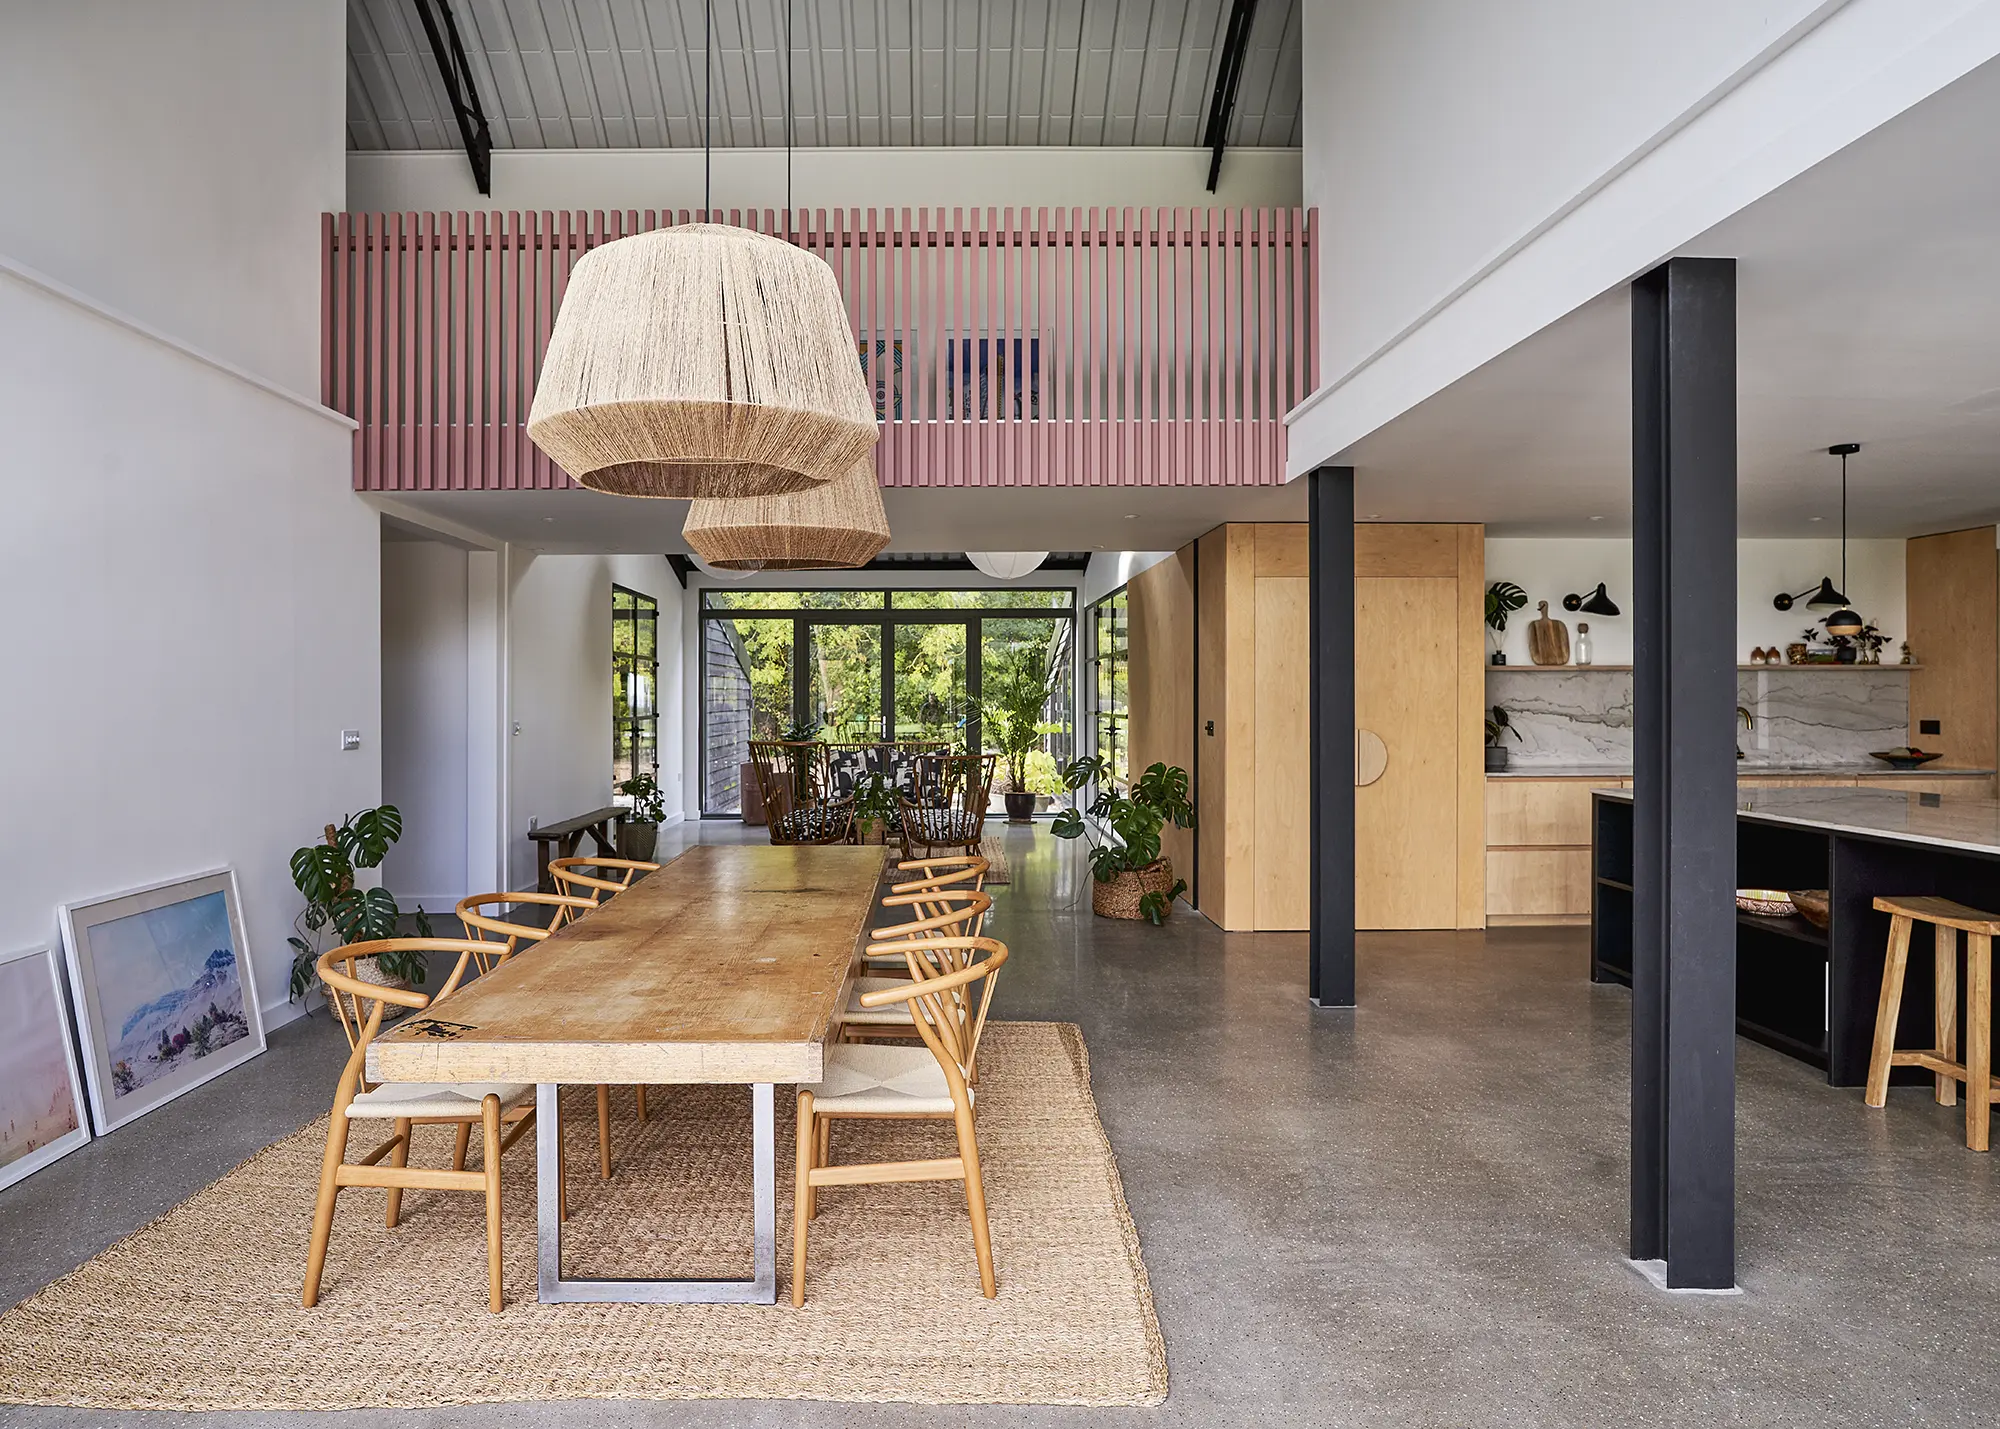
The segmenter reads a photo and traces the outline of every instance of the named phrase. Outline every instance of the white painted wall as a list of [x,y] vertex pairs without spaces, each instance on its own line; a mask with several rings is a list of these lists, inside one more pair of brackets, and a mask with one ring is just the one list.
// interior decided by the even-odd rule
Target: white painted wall
[[507,879],[513,888],[535,885],[535,852],[525,836],[531,821],[556,822],[611,803],[611,601],[614,582],[659,601],[660,726],[660,777],[670,808],[679,804],[681,738],[672,713],[680,708],[682,591],[665,557],[534,554],[515,547],[509,551],[509,709],[508,760]]
[[382,881],[405,906],[420,904],[430,911],[447,910],[471,889],[467,875],[467,827],[469,803],[468,551],[437,541],[387,540],[381,545],[382,798],[402,812],[405,834],[382,865]]
[[[1896,643],[1907,634],[1905,543],[1899,540],[1850,540],[1847,555],[1848,584],[1841,587],[1841,553],[1838,539],[1786,540],[1739,540],[1737,558],[1738,615],[1737,663],[1746,663],[1752,648],[1797,642],[1813,615],[1800,604],[1791,612],[1777,612],[1770,602],[1780,590],[1796,595],[1829,574],[1865,617],[1874,619],[1893,637],[1882,658],[1891,663],[1900,658]],[[1511,580],[1529,591],[1529,605],[1512,616],[1500,644],[1512,666],[1530,664],[1526,626],[1537,614],[1537,601],[1548,600],[1551,615],[1566,622],[1574,645],[1579,621],[1589,622],[1596,664],[1629,664],[1632,660],[1632,543],[1629,539],[1491,538],[1485,543],[1486,581]],[[1565,593],[1587,594],[1602,580],[1622,613],[1619,618],[1596,618],[1562,610]],[[1488,652],[1497,642],[1488,630]]]
[[[1194,149],[1016,147],[1014,148],[843,148],[796,151],[791,164],[794,207],[945,206],[1293,206],[1302,201],[1301,155],[1296,149],[1231,149],[1216,194],[1205,190],[1209,151]],[[352,211],[607,208],[699,208],[703,192],[702,153],[697,150],[496,151],[491,196],[479,196],[462,152],[351,153],[347,157],[347,207]],[[713,201],[716,207],[783,208],[786,193],[783,150],[718,150],[713,159]]]
[[0,251],[197,346],[306,394],[318,389],[319,213],[340,208],[344,190],[345,6],[338,0],[66,0],[5,5],[0,22]]
[[[378,519],[350,490],[351,425],[293,393],[317,391],[319,214],[342,200],[344,7],[336,0],[164,0],[148,5],[79,1],[6,7],[0,62],[0,429],[8,433],[9,517],[0,527],[0,598],[10,610],[7,737],[0,760],[8,816],[0,847],[11,896],[0,904],[0,947],[51,939],[59,904],[228,864],[238,870],[252,966],[269,1023],[286,1017],[287,936],[298,904],[286,863],[330,819],[375,802],[380,791]],[[340,751],[343,727],[361,731],[359,751]]]
[[1529,0],[1499,7],[1474,0],[1310,0],[1304,12],[1305,202],[1321,207],[1321,388],[1293,414],[1288,464],[1294,475],[1309,469],[1589,299],[1647,270],[1746,205],[2000,52],[2000,0]]

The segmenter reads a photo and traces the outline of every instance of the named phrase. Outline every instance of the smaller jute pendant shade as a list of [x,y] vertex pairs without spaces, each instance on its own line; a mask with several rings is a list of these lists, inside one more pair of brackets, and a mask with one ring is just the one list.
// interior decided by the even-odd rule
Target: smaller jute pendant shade
[[833,271],[819,258],[775,237],[724,225],[692,224],[625,237],[590,250],[574,266],[547,347],[527,426],[531,439],[580,485],[618,495],[675,498],[770,496],[832,482],[870,454],[879,434],[855,339]]
[[802,570],[861,567],[874,558],[885,546],[890,534],[872,455],[852,465],[844,476],[809,490],[781,496],[740,499],[705,499],[692,502],[682,532],[691,548],[708,564],[731,570]]

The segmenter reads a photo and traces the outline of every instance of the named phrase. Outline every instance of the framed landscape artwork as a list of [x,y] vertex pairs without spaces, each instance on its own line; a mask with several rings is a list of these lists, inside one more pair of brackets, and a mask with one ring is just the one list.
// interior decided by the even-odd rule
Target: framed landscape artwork
[[106,1133],[259,1054],[265,1043],[233,870],[224,869],[64,908],[63,925],[92,1111],[99,1134]]
[[84,1109],[83,1086],[74,1049],[56,957],[51,946],[0,954],[0,1189],[9,1186],[91,1140]]

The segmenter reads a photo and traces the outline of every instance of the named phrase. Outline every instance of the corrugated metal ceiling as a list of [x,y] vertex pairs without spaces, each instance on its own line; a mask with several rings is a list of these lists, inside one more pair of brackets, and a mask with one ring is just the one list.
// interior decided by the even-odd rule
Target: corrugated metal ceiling
[[[799,147],[1002,146],[1196,146],[1201,142],[1229,0],[792,0],[795,142]],[[453,7],[496,149],[701,147],[703,103],[704,0],[454,0]],[[348,134],[355,150],[450,149],[461,142],[413,0],[348,0]],[[787,0],[713,0],[713,143],[724,148],[783,146]],[[1232,146],[1296,146],[1300,140],[1300,0],[1259,0],[1228,140]]]

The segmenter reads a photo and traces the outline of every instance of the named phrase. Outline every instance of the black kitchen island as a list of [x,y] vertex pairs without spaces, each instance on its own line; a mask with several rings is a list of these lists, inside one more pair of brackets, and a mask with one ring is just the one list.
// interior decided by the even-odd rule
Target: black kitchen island
[[[1876,896],[1940,895],[1982,909],[2000,911],[2000,801],[1958,795],[1841,788],[1743,788],[1738,797],[1736,883],[1739,888],[1830,890],[1830,926],[1823,932],[1797,916],[1779,919],[1737,914],[1737,1011],[1739,1033],[1824,1069],[1833,1086],[1862,1086],[1867,1074],[1890,919],[1871,907]],[[1593,791],[1592,981],[1631,983],[1633,937],[1633,811],[1631,790]],[[1918,929],[1899,1022],[1898,1045],[1927,1046],[1932,1034],[1932,979],[1923,972],[1929,929]],[[1930,1081],[1928,1072],[1899,1068],[1896,1080]]]

